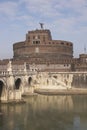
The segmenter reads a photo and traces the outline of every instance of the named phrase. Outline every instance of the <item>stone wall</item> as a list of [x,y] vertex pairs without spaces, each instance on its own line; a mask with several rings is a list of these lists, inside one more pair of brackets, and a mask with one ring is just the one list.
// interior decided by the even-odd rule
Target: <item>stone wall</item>
[[73,74],[72,87],[79,88],[87,88],[87,74]]

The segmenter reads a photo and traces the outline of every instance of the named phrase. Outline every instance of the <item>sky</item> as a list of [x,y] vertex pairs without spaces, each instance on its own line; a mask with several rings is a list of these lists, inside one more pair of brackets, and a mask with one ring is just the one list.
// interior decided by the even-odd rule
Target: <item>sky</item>
[[52,39],[55,40],[62,40],[69,41],[73,42],[73,53],[74,57],[79,57],[79,54],[87,53],[87,7],[87,0],[0,0],[0,59],[9,59],[13,57],[13,44],[16,42],[24,41],[26,37],[26,33],[31,30],[40,29],[40,27],[39,23],[44,23],[44,29],[50,29],[52,35]]

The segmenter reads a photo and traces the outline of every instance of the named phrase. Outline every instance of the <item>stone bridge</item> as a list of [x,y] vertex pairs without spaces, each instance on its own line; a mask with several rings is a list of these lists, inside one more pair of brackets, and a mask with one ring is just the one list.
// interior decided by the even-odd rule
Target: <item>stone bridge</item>
[[25,92],[30,92],[28,91],[32,92],[32,87],[30,86],[33,86],[33,80],[31,79],[35,79],[36,73],[34,72],[26,72],[28,73],[22,72],[18,72],[10,73],[6,72],[5,74],[5,72],[2,74],[0,74],[0,99],[1,101],[16,100],[21,100],[21,95]]
[[40,88],[63,89],[69,89],[73,87],[86,88],[87,88],[87,72],[40,72],[36,70],[36,69],[32,71],[28,69],[27,71],[26,66],[25,64],[23,70],[19,70],[17,71],[12,69],[12,66],[10,61],[9,64],[7,68],[7,70],[0,71],[0,101],[2,102],[6,102],[16,100],[21,100],[22,98],[22,94],[27,93],[33,93],[33,90],[36,88]]

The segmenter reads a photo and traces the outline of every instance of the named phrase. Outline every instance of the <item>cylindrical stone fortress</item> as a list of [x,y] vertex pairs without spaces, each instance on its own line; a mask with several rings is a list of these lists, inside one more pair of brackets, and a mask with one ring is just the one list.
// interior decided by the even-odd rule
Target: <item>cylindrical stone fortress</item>
[[40,64],[47,63],[45,64],[49,63],[51,64],[55,63],[53,64],[61,63],[65,63],[67,60],[69,63],[73,56],[73,43],[68,41],[58,40],[52,40],[52,38],[50,30],[45,29],[41,29],[39,30],[37,29],[33,31],[29,31],[26,35],[26,40],[21,42],[18,42],[13,45],[14,59],[24,59],[22,60],[26,59],[31,63]]

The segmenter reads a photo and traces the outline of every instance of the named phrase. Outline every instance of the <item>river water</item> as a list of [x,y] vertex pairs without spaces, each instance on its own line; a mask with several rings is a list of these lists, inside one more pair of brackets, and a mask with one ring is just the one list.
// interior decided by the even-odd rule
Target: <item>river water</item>
[[87,96],[83,95],[85,96],[80,95],[78,96],[48,96],[36,95],[38,96],[34,96],[26,98],[26,103],[24,104],[11,104],[5,105],[7,104],[0,105],[0,110],[3,114],[4,115],[0,115],[0,130],[87,130]]

